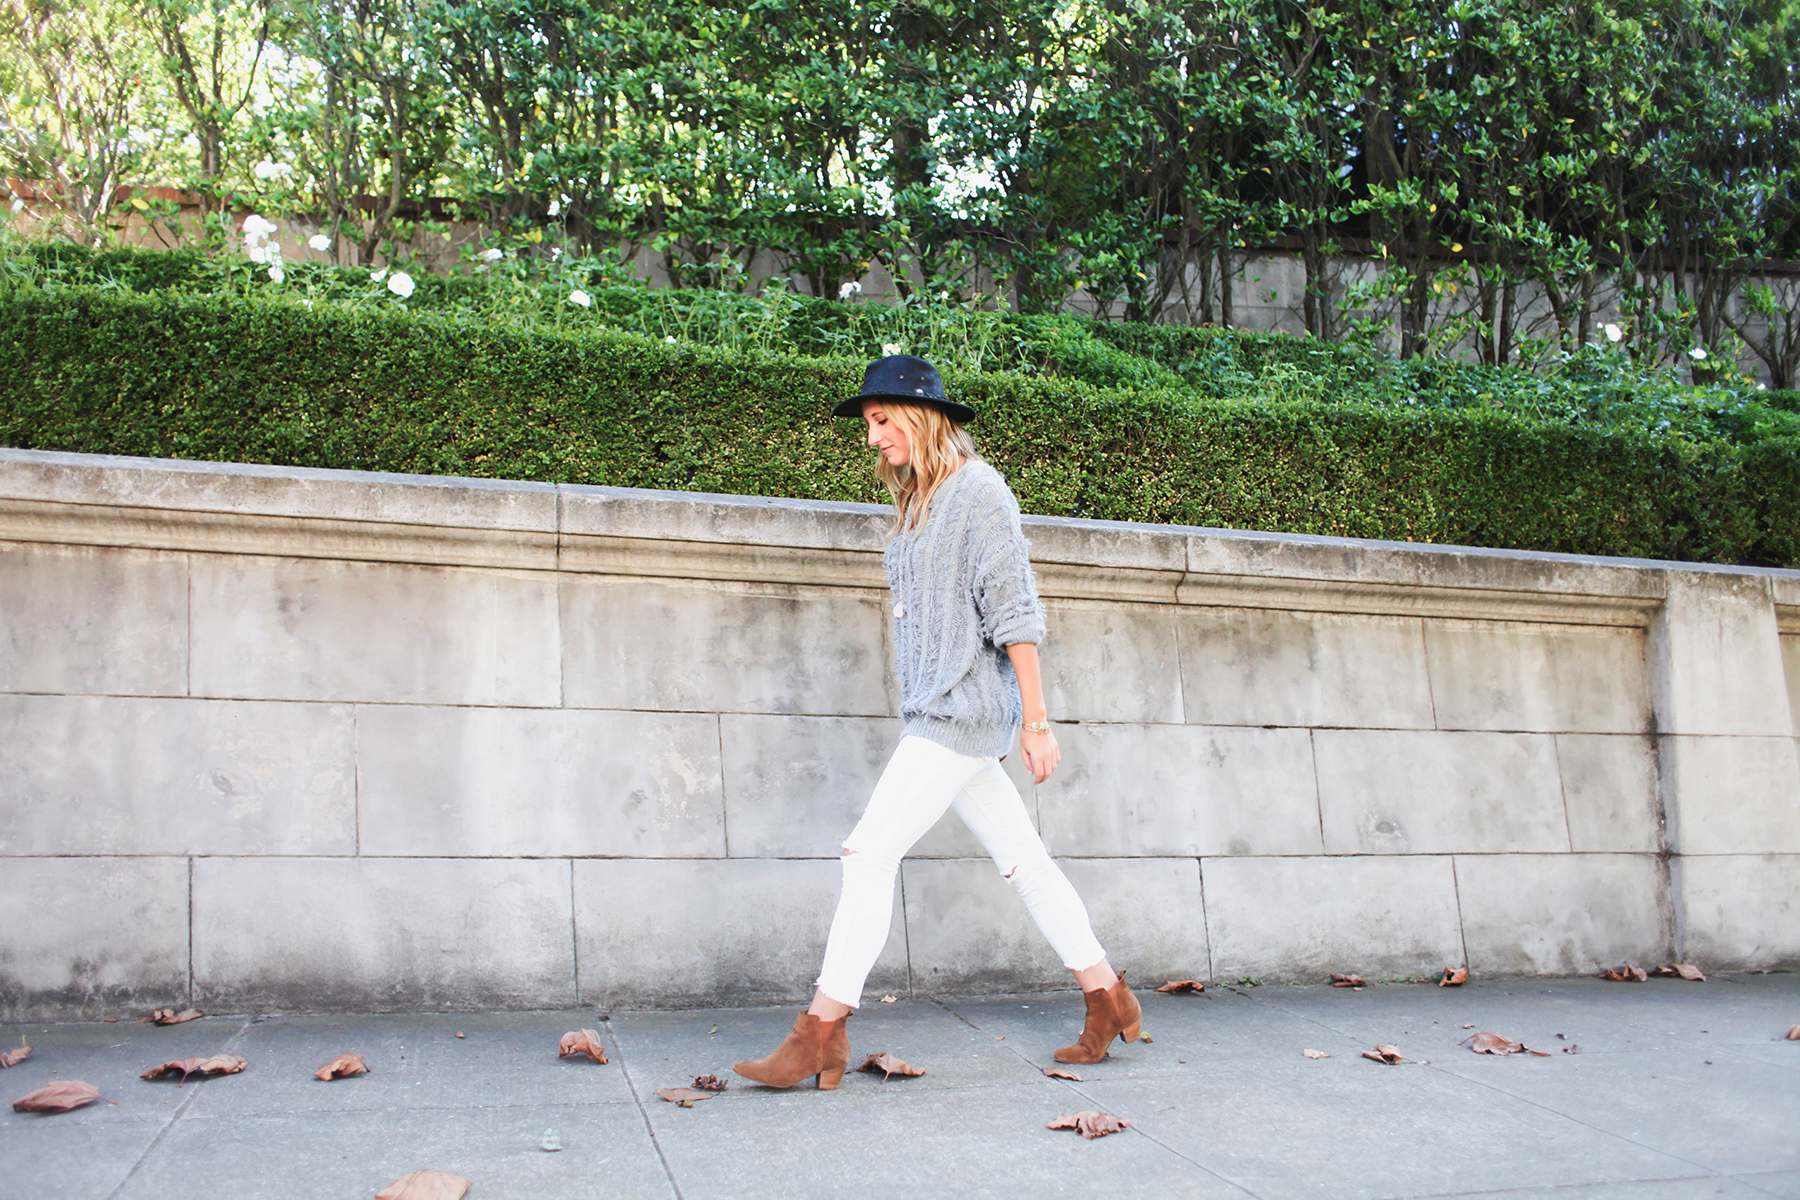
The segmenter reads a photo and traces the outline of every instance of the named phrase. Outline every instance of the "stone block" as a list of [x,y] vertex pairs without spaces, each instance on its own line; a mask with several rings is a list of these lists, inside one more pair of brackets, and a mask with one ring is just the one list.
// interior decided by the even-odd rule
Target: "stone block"
[[1325,849],[1328,854],[1404,854],[1557,852],[1571,849],[1553,736],[1472,732],[1320,730],[1313,731]]
[[1556,736],[1557,755],[1572,850],[1579,852],[1660,852],[1664,841],[1655,740],[1646,736],[1591,734],[1560,734]]
[[1790,737],[1699,737],[1667,736],[1660,739],[1662,794],[1669,848],[1683,855],[1727,855],[1800,852],[1800,766],[1796,759],[1796,741]]
[[571,1007],[576,1003],[570,868],[568,860],[333,858],[198,858],[193,876],[193,963],[196,1001],[204,1006],[240,1011],[256,1009],[382,1011]]
[[102,504],[165,510],[203,511],[553,533],[557,522],[557,486],[541,483],[283,466],[0,449],[0,496],[88,505]]
[[[840,889],[841,871],[837,861],[606,859],[575,862],[575,900],[581,1003],[613,1007],[743,1006],[804,1001],[813,992]],[[897,894],[891,933],[865,988],[868,999],[908,989],[903,899]]]
[[1463,951],[1452,859],[1448,856],[1374,857],[1206,858],[1201,865],[1213,975],[1227,982],[1247,975],[1272,980],[1323,981],[1332,973],[1358,972],[1368,978],[1436,974],[1444,965],[1461,962]]
[[1041,656],[1046,704],[1053,721],[1176,723],[1183,721],[1182,681],[1172,605],[1110,604],[1054,599],[1047,604],[1047,632]]
[[672,583],[635,578],[564,576],[562,585],[563,673],[565,704],[585,707],[871,716],[889,716],[895,712],[886,593],[854,588],[819,588],[720,581]]
[[365,705],[357,709],[361,854],[458,857],[721,856],[725,851],[725,821],[720,769],[718,718],[710,714]]
[[1800,634],[1785,634],[1780,637],[1780,642],[1794,735],[1800,738]]
[[11,1021],[37,1019],[92,1020],[185,1001],[188,995],[188,861],[183,858],[141,857],[59,857],[55,858],[0,858],[0,1015]]
[[[857,823],[903,730],[895,718],[776,716],[728,713],[720,716],[729,848],[733,858],[838,858],[844,840]],[[910,856],[967,857],[985,853],[954,811],[949,811],[911,848]],[[1012,754],[1005,766],[1035,819],[1034,792],[1019,755]]]
[[187,568],[185,556],[149,551],[0,541],[0,692],[179,696],[187,692]]
[[1667,603],[1651,627],[1647,653],[1657,732],[1666,734],[1794,736],[1794,727],[1782,662],[1777,618],[1767,580],[1752,574],[1670,570]]
[[348,706],[117,697],[0,696],[0,855],[354,854],[356,833],[354,731]]
[[1576,597],[1658,599],[1665,593],[1664,573],[1659,565],[1585,556],[1465,546],[1455,546],[1250,531],[1208,530],[1188,538],[1188,570],[1199,575],[1252,576],[1465,591],[1490,590],[1516,593],[1524,600],[1532,593]]
[[1678,906],[1682,959],[1715,971],[1792,970],[1800,967],[1800,854],[1762,854],[1758,855],[1679,856],[1672,863]]
[[1072,518],[1026,514],[1022,519],[1023,530],[1030,543],[1033,563],[1056,563],[1091,566],[1105,569],[1180,573],[1186,570],[1186,537],[1183,531],[1167,525]]
[[833,550],[878,552],[885,547],[893,510],[890,505],[858,504],[771,497],[758,497],[562,484],[561,530],[564,534],[744,545],[807,547]]
[[1177,618],[1186,720],[1199,724],[1432,728],[1433,718],[1421,624],[1414,618],[1276,611],[1247,608],[1183,608]]
[[1060,726],[1057,733],[1065,756],[1059,771],[1037,789],[1040,827],[1053,854],[1088,857],[1118,856],[1316,854],[1322,852],[1318,797],[1308,730],[1162,725],[1083,725]]
[[[1016,892],[987,859],[906,861],[907,937],[915,986],[923,994],[975,993],[1069,986],[1068,970],[1036,926]],[[1206,977],[1208,956],[1198,867],[1193,859],[1058,859],[1058,863],[1083,900],[1096,935],[1115,968],[1127,969],[1139,985],[1171,978]]]
[[1643,733],[1652,728],[1644,654],[1644,635],[1640,630],[1597,626],[1555,625],[1514,622],[1433,620],[1425,622],[1424,633],[1437,726],[1446,729]]
[[547,573],[253,556],[192,555],[192,691],[203,696],[376,702],[554,706],[561,700],[556,576]]
[[1627,961],[1649,964],[1671,961],[1674,951],[1674,922],[1665,867],[1655,854],[1576,854],[1517,854],[1457,856],[1455,865],[1461,919],[1470,970],[1480,975],[1585,975]]

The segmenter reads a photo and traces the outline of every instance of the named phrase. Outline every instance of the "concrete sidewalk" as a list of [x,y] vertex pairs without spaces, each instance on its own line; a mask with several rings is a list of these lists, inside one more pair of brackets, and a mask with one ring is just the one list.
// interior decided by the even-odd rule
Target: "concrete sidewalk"
[[[360,1200],[414,1168],[436,1167],[474,1180],[470,1198],[919,1196],[1074,1197],[1366,1197],[1473,1196],[1800,1198],[1800,1043],[1779,1040],[1800,1018],[1800,974],[1621,984],[1588,979],[1473,982],[1457,990],[1417,985],[1212,987],[1201,997],[1141,993],[1150,1043],[1121,1047],[1074,1083],[1044,1077],[1051,1051],[1078,1032],[1079,998],[1071,993],[869,1004],[850,1024],[854,1060],[884,1049],[928,1070],[912,1080],[851,1073],[837,1093],[763,1090],[730,1075],[730,1063],[771,1050],[792,1022],[793,1009],[425,1015],[215,1017],[163,1029],[131,1022],[0,1026],[0,1042],[35,1046],[30,1060],[0,1074],[0,1100],[10,1101],[52,1079],[85,1078],[114,1102],[55,1116],[0,1114],[0,1195],[20,1197]],[[138,1073],[167,1059],[229,1051],[250,1061],[242,1074],[179,1086],[141,1081]],[[1093,1141],[1044,1128],[1058,1113],[1100,1108],[1133,1122],[1127,1132]],[[583,1025],[602,1029],[611,1063],[555,1059],[558,1036]],[[726,1092],[686,1110],[653,1095],[711,1072],[733,1080]],[[1480,1056],[1456,1044],[1474,1031],[1495,1031],[1553,1056]],[[370,1075],[324,1084],[310,1073],[342,1052],[364,1054]],[[1358,1056],[1377,1042],[1397,1043],[1408,1061],[1388,1067]],[[538,1149],[547,1129],[559,1131],[564,1151]]]

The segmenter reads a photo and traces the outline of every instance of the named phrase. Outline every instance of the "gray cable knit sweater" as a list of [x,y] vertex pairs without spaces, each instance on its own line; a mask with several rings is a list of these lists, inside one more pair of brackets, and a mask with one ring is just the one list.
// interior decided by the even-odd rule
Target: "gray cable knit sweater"
[[922,736],[972,758],[1006,755],[1023,717],[1017,677],[1003,649],[1010,644],[1041,642],[1046,629],[1016,500],[1000,474],[985,461],[970,459],[937,488],[924,526],[902,532],[891,541],[883,558],[892,595],[904,734]]

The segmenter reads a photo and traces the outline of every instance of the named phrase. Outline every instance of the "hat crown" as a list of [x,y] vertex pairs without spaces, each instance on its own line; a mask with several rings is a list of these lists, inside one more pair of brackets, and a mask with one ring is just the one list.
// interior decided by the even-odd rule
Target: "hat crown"
[[859,398],[887,398],[944,402],[946,398],[939,373],[927,360],[910,355],[892,355],[870,362],[865,370],[863,385]]

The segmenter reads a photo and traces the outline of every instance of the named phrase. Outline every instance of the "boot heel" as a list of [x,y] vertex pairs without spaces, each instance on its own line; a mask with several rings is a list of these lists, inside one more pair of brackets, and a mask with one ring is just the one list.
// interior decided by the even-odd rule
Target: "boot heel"
[[1126,1043],[1132,1043],[1139,1040],[1141,1033],[1141,1021],[1133,1023],[1122,1031],[1120,1035],[1122,1041]]
[[838,1088],[844,1073],[843,1069],[823,1071],[817,1075],[818,1090],[834,1090]]

